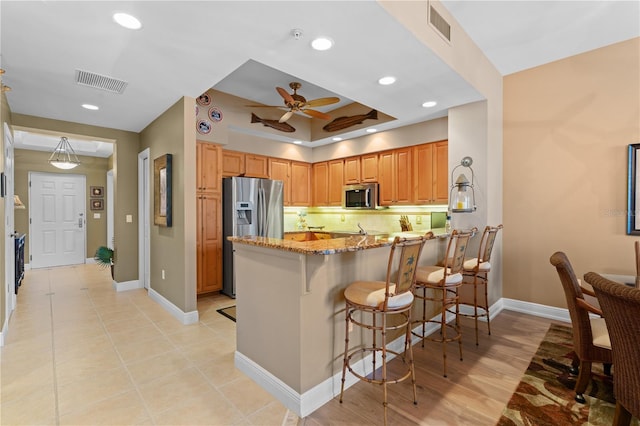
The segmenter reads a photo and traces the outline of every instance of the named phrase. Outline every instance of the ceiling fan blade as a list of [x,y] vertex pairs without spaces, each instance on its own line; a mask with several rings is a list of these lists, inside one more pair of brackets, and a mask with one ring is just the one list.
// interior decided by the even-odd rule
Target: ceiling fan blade
[[338,102],[341,100],[337,97],[326,97],[324,98],[320,98],[312,100],[307,102],[306,105],[311,107],[315,107],[333,104]]
[[330,120],[331,116],[322,112],[310,109],[304,109],[306,110],[302,110],[302,112],[312,117],[326,120]]
[[278,121],[280,122],[278,123],[283,123],[287,121],[293,114],[293,111],[289,111],[283,115]]
[[293,97],[284,89],[280,87],[276,87],[276,91],[280,94],[287,103],[291,103],[291,104],[295,103],[295,101]]

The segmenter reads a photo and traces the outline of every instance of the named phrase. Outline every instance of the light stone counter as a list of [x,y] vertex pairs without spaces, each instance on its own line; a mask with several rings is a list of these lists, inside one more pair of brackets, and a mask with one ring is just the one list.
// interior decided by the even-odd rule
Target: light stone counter
[[[336,396],[340,390],[345,327],[343,290],[352,282],[358,280],[385,280],[391,238],[357,236],[346,238],[301,242],[255,237],[229,237],[233,241],[236,284],[237,334],[236,367],[249,376],[300,417],[306,416]],[[445,248],[446,238],[427,241],[419,265],[435,264]],[[358,345],[371,337],[357,329],[350,334],[350,345]],[[358,381],[351,375],[347,375],[346,387]],[[414,316],[421,315],[421,310],[415,309]]]

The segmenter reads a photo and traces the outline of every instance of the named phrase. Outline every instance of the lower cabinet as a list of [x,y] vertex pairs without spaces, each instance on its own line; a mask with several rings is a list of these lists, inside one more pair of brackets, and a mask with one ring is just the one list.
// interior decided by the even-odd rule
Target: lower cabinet
[[218,291],[222,289],[222,255],[221,202],[221,198],[219,194],[214,193],[212,194],[197,194],[197,234],[196,238],[197,248],[197,294]]

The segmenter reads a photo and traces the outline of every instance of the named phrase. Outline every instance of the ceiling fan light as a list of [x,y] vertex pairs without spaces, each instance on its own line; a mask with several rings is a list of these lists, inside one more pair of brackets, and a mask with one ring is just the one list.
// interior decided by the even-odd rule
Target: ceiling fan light
[[314,39],[311,43],[312,48],[316,50],[323,51],[332,48],[333,44],[333,40],[327,37],[319,37]]

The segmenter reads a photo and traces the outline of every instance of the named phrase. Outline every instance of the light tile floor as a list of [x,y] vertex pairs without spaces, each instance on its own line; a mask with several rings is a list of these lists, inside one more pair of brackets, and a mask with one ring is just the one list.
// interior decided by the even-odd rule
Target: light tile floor
[[18,294],[18,303],[10,321],[10,327],[0,352],[1,370],[0,424],[5,425],[266,425],[281,425],[292,417],[285,407],[234,367],[235,323],[215,311],[235,303],[223,294],[198,299],[199,324],[184,326],[148,297],[145,289],[117,293],[112,287],[109,271],[92,264],[69,267],[28,270]]

